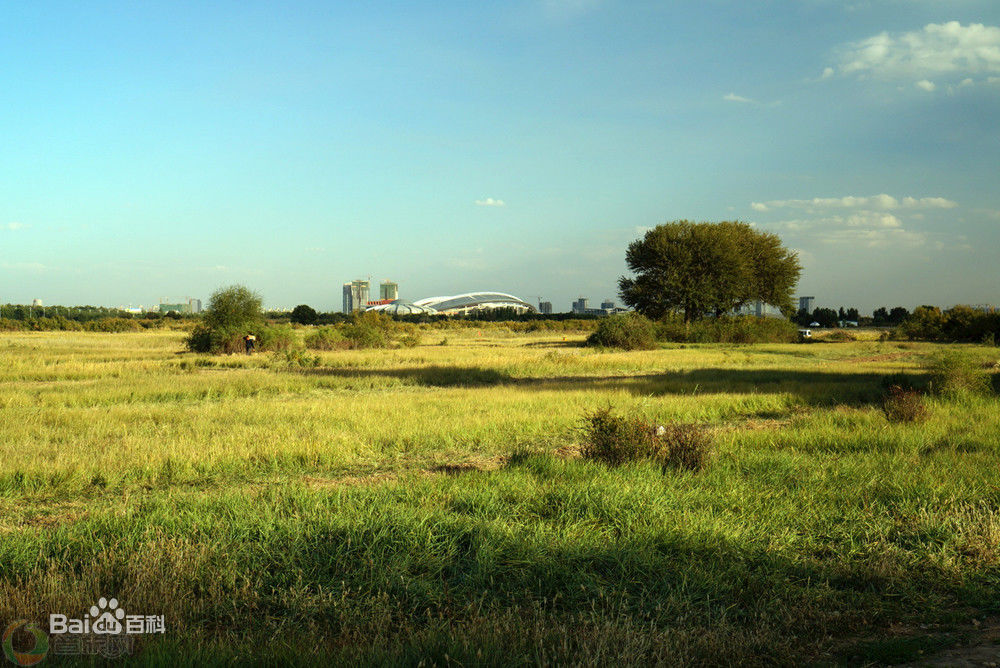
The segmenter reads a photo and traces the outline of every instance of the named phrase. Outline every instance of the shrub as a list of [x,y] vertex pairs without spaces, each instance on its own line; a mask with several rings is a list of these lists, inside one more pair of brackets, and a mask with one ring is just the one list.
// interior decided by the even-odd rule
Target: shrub
[[116,333],[140,330],[141,326],[135,321],[123,318],[104,318],[87,322],[84,326],[86,331]]
[[403,335],[399,340],[400,345],[405,348],[412,348],[418,346],[421,341],[420,335],[415,332],[410,332]]
[[244,351],[243,337],[248,333],[244,330],[232,330],[220,328],[212,328],[203,324],[195,327],[185,341],[189,349],[194,352],[218,354],[233,354]]
[[351,348],[384,348],[389,346],[392,334],[396,328],[396,323],[388,316],[374,312],[369,312],[353,315],[350,321],[341,328],[341,332]]
[[304,340],[306,348],[314,350],[331,350],[347,348],[350,345],[338,329],[331,327],[321,327],[306,335]]
[[283,351],[293,347],[295,343],[295,334],[291,327],[287,326],[276,325],[261,327],[254,332],[257,337],[257,346],[260,351]]
[[898,385],[891,385],[882,401],[882,409],[888,421],[895,423],[911,422],[916,423],[925,421],[928,415],[928,410],[924,402],[923,395],[915,389]]
[[651,460],[666,468],[674,468],[697,471],[703,469],[707,462],[711,444],[709,436],[702,426],[690,424],[672,424],[665,426],[655,426],[646,420],[614,415],[609,407],[587,415],[584,428],[586,436],[582,454],[585,459],[601,462],[610,466],[618,466],[631,461]]
[[935,393],[943,395],[982,394],[988,392],[991,387],[989,376],[982,366],[968,355],[959,350],[951,350],[938,355],[931,360],[928,367],[931,377],[930,385]]
[[[212,295],[202,323],[194,328],[186,341],[188,348],[195,352],[233,354],[244,350],[242,338],[251,331],[258,336],[258,344],[262,349],[266,349],[260,338],[270,336],[264,332],[261,305],[261,297],[244,286],[236,285],[215,291]],[[281,345],[278,341],[282,337],[274,333],[277,338],[272,341],[272,345]]]
[[695,471],[703,469],[707,463],[710,450],[710,439],[705,429],[699,425],[691,424],[670,424],[656,429],[654,443],[657,448],[652,458],[665,467],[670,467]]
[[636,313],[627,313],[610,316],[599,321],[597,328],[587,339],[587,345],[624,349],[629,350],[652,349],[655,345],[655,333],[653,323],[644,316]]
[[276,357],[289,367],[312,368],[318,367],[321,361],[319,355],[310,355],[300,348],[288,348],[282,352],[276,353]]
[[738,344],[795,342],[799,339],[798,328],[794,323],[783,318],[747,316],[722,316],[705,319],[685,324],[679,316],[672,315],[657,324],[657,339],[674,342],[713,343],[734,343]]
[[854,335],[841,329],[836,329],[822,337],[822,340],[829,342],[849,342],[858,340]]
[[262,301],[260,295],[241,285],[234,285],[215,291],[211,296],[204,317],[204,321],[209,328],[224,330],[247,329],[263,320]]
[[598,461],[611,466],[618,466],[630,461],[638,460],[648,456],[653,450],[654,427],[646,421],[629,418],[613,414],[610,408],[604,408],[586,416],[585,424],[586,439],[581,453],[585,459]]

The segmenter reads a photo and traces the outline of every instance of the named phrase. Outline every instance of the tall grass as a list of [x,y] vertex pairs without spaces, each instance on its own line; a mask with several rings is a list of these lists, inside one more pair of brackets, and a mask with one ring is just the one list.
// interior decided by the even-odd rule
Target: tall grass
[[[926,385],[922,360],[942,348],[931,344],[846,343],[838,346],[684,344],[653,351],[626,352],[583,348],[583,335],[455,327],[446,333],[450,345],[376,350],[318,350],[305,367],[284,357],[181,355],[183,332],[0,334],[0,620],[45,619],[48,612],[83,612],[100,596],[115,595],[131,610],[167,616],[168,633],[139,643],[139,661],[156,664],[237,662],[452,663],[798,664],[851,658],[861,643],[895,628],[952,622],[991,611],[999,594],[996,563],[1000,553],[1000,495],[994,481],[1000,448],[1000,413],[991,394],[930,395],[924,424],[886,423],[881,403],[883,377],[899,373]],[[712,438],[713,462],[697,475],[666,475],[654,460],[613,468],[581,459],[580,415],[610,406],[622,414],[654,416],[662,423],[699,423]],[[443,336],[422,328],[429,343]]]

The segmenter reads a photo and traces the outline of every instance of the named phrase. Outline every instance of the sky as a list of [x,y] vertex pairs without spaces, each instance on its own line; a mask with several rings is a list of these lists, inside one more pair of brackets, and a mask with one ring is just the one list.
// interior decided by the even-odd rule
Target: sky
[[340,310],[343,283],[356,278],[397,281],[404,300],[479,290],[502,291],[568,311],[572,298],[616,299],[627,245],[655,225],[675,220],[741,220],[778,235],[799,254],[803,269],[797,295],[814,295],[819,307],[1000,303],[1000,4],[993,0],[660,0],[513,0],[504,3],[436,2],[52,2],[37,0],[0,4],[0,303],[154,305],[162,298],[207,297],[217,288],[239,282],[261,293],[267,306]]

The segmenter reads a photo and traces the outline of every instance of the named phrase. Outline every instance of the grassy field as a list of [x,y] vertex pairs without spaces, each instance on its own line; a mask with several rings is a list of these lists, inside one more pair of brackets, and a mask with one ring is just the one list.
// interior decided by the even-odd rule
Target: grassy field
[[[913,660],[938,648],[971,642],[1000,610],[1000,413],[995,395],[932,398],[926,424],[890,424],[879,408],[883,377],[896,373],[921,374],[926,359],[942,346],[871,341],[798,345],[674,345],[647,352],[610,352],[579,347],[584,334],[511,334],[492,329],[425,333],[415,349],[322,352],[317,367],[300,368],[281,355],[214,357],[182,353],[182,333],[10,333],[0,335],[0,626],[18,618],[44,622],[51,611],[81,616],[100,596],[116,596],[126,609],[166,616],[166,634],[140,637],[134,658],[150,665],[349,662],[447,665],[540,663],[857,664]],[[706,425],[712,433],[713,457],[702,473],[667,471],[645,462],[612,469],[578,457],[584,415],[609,406],[619,413]],[[962,347],[985,364],[1000,360],[997,348]]]

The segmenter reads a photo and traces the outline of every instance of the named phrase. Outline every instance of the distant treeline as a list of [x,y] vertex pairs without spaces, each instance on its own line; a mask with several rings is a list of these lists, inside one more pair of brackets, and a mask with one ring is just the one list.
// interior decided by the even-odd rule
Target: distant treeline
[[197,315],[172,312],[162,314],[156,311],[139,314],[126,311],[121,309],[93,306],[37,306],[2,304],[0,308],[0,319],[19,321],[62,319],[78,322],[88,322],[113,318],[155,320],[163,318],[179,319],[190,318],[197,318]]
[[840,307],[838,311],[831,308],[818,308],[810,312],[800,309],[792,320],[802,327],[810,327],[815,321],[819,326],[830,328],[839,326],[844,322],[853,322],[863,327],[869,326],[880,327],[895,327],[900,325],[910,316],[910,312],[905,307],[897,306],[890,310],[885,307],[877,308],[871,316],[861,316],[857,308],[848,308]]
[[0,318],[0,331],[80,331],[103,332],[119,332],[138,331],[150,329],[175,328],[185,328],[185,324],[181,322],[179,318],[147,318],[107,317],[83,321],[70,319],[60,316],[23,319]]
[[920,306],[902,323],[893,332],[893,338],[946,342],[968,342],[995,345],[1000,341],[1000,312],[989,312],[975,309],[965,305],[959,305],[943,311],[936,306]]
[[[600,319],[601,315],[570,313],[543,314],[522,312],[515,308],[498,308],[461,315],[427,314],[417,314],[394,316],[397,321],[415,324],[430,324],[444,322],[567,322],[592,321]],[[301,305],[289,312],[267,311],[263,314],[267,319],[279,322],[290,322],[299,324],[338,325],[351,321],[352,315],[339,312],[318,312],[306,305]]]
[[[968,306],[960,305],[946,310],[933,306],[920,306],[911,313],[904,307],[876,309],[871,317],[859,317],[856,308],[843,309],[817,308],[811,313],[800,311],[792,322],[806,328],[816,321],[820,326],[834,328],[847,321],[869,326],[891,328],[886,337],[899,340],[919,340],[945,342],[1000,343],[1000,313],[978,310]],[[63,307],[34,307],[19,305],[3,305],[0,309],[0,331],[68,331],[123,332],[165,328],[189,330],[202,319],[198,314],[158,313],[133,314],[117,309],[89,306]],[[568,313],[549,314],[523,313],[511,308],[455,316],[421,314],[396,317],[397,321],[434,329],[503,328],[513,332],[559,331],[594,331],[605,316]],[[706,320],[702,327],[684,327],[682,336],[673,317],[656,322],[656,339],[671,341],[719,341],[742,342],[791,340],[791,330],[779,323],[792,324],[784,320],[766,319],[767,331],[758,331],[757,319],[719,318]],[[304,312],[299,308],[291,313],[273,311],[263,314],[269,322],[301,325],[344,325],[354,322],[352,316],[338,312]]]

